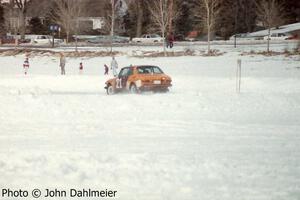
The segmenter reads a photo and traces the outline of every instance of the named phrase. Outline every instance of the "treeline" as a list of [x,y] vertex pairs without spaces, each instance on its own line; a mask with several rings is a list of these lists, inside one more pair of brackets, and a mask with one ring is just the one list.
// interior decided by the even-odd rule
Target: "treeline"
[[[0,34],[11,33],[24,35],[25,33],[40,34],[49,34],[49,24],[59,24],[62,29],[62,37],[68,37],[72,34],[110,34],[112,30],[115,34],[133,37],[139,36],[145,33],[173,34],[184,37],[192,31],[196,31],[202,35],[209,32],[213,35],[217,35],[225,39],[236,33],[243,33],[252,32],[264,28],[268,28],[272,25],[278,26],[284,24],[298,22],[300,21],[300,0],[113,0],[11,0],[9,1],[1,1],[0,12]],[[78,25],[76,19],[80,17],[102,17],[105,21],[105,26],[100,30],[87,30],[83,25]],[[271,17],[276,18],[276,23],[271,23],[266,20],[267,17]],[[29,24],[25,23],[26,17],[31,17]],[[265,14],[261,13],[262,10],[269,12]]]
[[[214,20],[214,26],[213,31],[216,35],[227,38],[236,33],[244,33],[251,32],[267,27],[264,23],[265,19],[261,19],[259,15],[259,8],[265,1],[270,5],[275,2],[278,8],[270,8],[270,12],[276,12],[280,9],[280,25],[287,23],[300,22],[300,0],[219,0],[166,0],[168,3],[169,9],[173,10],[172,25],[171,23],[168,32],[172,32],[186,36],[190,31],[197,31],[202,34],[207,32],[205,23],[206,23],[201,14],[206,13],[206,8],[202,6],[206,1],[210,7],[214,3],[216,6],[215,11],[217,10],[216,16],[212,16],[210,20]],[[138,36],[142,33],[153,31],[153,20],[150,12],[155,1],[151,0],[131,0],[129,6],[128,13],[126,17],[126,28],[128,31],[129,36]]]

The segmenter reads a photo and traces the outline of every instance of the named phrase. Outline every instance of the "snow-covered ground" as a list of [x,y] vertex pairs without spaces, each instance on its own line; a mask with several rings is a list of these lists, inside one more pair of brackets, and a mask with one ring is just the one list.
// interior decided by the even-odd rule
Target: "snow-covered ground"
[[[132,64],[151,64],[158,65],[173,78],[173,87],[168,94],[158,94],[146,93],[141,95],[123,94],[111,96],[106,95],[103,86],[107,77],[103,75],[103,64],[111,62],[109,57],[67,59],[66,76],[59,76],[58,57],[30,57],[31,66],[28,77],[23,75],[22,66],[24,55],[13,57],[0,57],[0,188],[22,189],[45,188],[57,188],[61,190],[72,188],[90,188],[95,190],[110,189],[118,191],[115,199],[146,200],[194,200],[198,199],[255,200],[285,199],[298,200],[300,196],[300,68],[299,57],[269,56],[240,56],[238,52],[228,52],[222,56],[211,57],[134,58],[127,56],[117,56],[120,67]],[[237,94],[235,90],[236,63],[238,58],[242,59],[242,80],[241,93]],[[84,75],[77,74],[80,61],[84,63]]]

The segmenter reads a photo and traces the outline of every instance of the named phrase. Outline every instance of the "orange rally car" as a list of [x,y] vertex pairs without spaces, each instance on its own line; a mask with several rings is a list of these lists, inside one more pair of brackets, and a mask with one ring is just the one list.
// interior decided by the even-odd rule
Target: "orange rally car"
[[143,91],[149,91],[168,92],[170,87],[172,86],[171,82],[172,82],[171,78],[167,75],[163,73],[163,72],[160,68],[156,66],[145,65],[143,66],[131,66],[122,68],[118,76],[118,77],[109,80],[104,84],[106,84],[105,88],[108,95],[111,95],[118,92],[125,91],[129,91],[132,93],[139,93]]

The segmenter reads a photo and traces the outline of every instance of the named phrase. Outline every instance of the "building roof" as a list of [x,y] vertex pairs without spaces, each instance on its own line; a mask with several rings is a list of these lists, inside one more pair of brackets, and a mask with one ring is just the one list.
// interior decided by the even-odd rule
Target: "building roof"
[[[271,30],[271,34],[274,33],[290,33],[296,31],[300,31],[300,23],[292,23],[294,24],[284,25],[277,28],[272,28]],[[253,37],[260,37],[267,36],[268,34],[268,29],[264,30],[258,31],[257,32],[249,33],[248,36]]]

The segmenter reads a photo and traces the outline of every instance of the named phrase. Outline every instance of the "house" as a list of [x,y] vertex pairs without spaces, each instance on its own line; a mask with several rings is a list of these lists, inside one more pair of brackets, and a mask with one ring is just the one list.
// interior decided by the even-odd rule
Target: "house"
[[[80,29],[82,31],[81,35],[89,32],[93,33],[93,30],[97,30],[104,31],[107,18],[105,10],[106,9],[104,1],[86,0],[83,5],[86,9],[82,16],[78,18]],[[45,24],[46,15],[50,12],[50,8],[53,4],[48,0],[32,0],[28,6],[27,15],[25,21],[27,28],[30,21],[33,17],[38,17],[41,19],[41,23]],[[8,31],[12,33],[18,33],[21,26],[21,22],[18,9],[16,7],[11,10],[7,10],[5,15],[7,26]],[[119,20],[126,14],[128,8],[127,4],[125,0],[115,0],[117,10],[116,15],[120,17],[118,22],[116,19],[116,27],[120,32],[125,31],[124,22]],[[2,2],[7,4],[11,2],[11,0],[2,0]],[[33,6],[38,5],[40,6]]]

